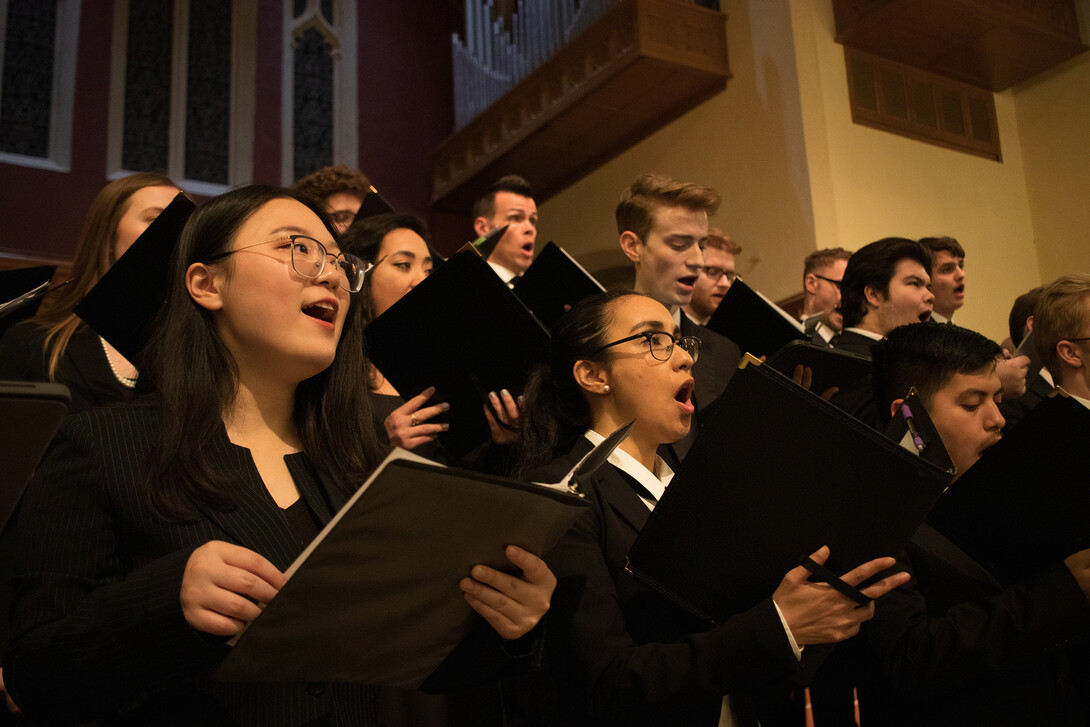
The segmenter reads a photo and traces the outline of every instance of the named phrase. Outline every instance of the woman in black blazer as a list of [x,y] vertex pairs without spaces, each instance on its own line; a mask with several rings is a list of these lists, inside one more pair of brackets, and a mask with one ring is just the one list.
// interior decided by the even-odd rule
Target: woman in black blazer
[[[75,723],[96,719],[119,724],[378,724],[374,690],[360,686],[309,684],[242,685],[213,683],[208,676],[228,650],[226,643],[285,583],[283,572],[381,458],[367,400],[359,316],[349,294],[359,290],[365,270],[356,258],[339,254],[334,231],[321,209],[290,191],[271,187],[245,187],[212,200],[196,212],[179,240],[167,303],[146,361],[156,392],[144,401],[89,411],[69,419],[28,490],[15,528],[19,544],[11,646],[5,657],[5,678],[10,695],[33,721]],[[520,579],[482,568],[460,583],[468,601],[503,639],[516,639],[531,630],[546,610],[554,581],[546,566],[533,555],[512,548],[508,557],[525,573]],[[474,652],[480,674],[507,657],[499,638]]]
[[[722,714],[731,724],[754,723],[750,702],[741,693],[803,672],[808,665],[800,650],[807,645],[836,642],[851,636],[873,613],[873,606],[861,608],[823,584],[810,583],[803,568],[791,570],[767,600],[708,631],[663,596],[642,586],[625,570],[626,554],[673,474],[655,453],[660,445],[684,437],[693,418],[691,365],[699,352],[699,340],[681,337],[667,309],[649,297],[627,293],[607,293],[585,300],[568,312],[552,338],[552,361],[534,372],[527,387],[518,450],[524,472],[570,449],[570,453],[531,474],[534,481],[551,482],[561,479],[596,442],[634,419],[628,438],[590,481],[585,494],[594,506],[546,558],[559,580],[550,617],[549,650],[557,724],[655,724],[718,725]],[[892,557],[866,563],[843,578],[854,585],[894,563]],[[898,573],[863,591],[874,598],[902,583],[907,576]],[[824,548],[812,556],[823,563],[829,552]]]

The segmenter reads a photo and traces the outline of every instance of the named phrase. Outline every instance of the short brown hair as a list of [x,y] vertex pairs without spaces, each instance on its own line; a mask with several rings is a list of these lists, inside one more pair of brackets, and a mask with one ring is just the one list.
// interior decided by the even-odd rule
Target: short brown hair
[[709,230],[708,243],[708,247],[715,248],[731,255],[737,255],[742,252],[742,248],[730,235],[725,233],[720,228],[712,228]]
[[622,194],[616,210],[618,233],[631,231],[644,243],[653,224],[655,207],[680,207],[703,211],[710,215],[717,211],[721,202],[721,197],[715,190],[699,184],[679,182],[666,175],[649,172],[637,178]]
[[371,189],[371,182],[362,171],[351,169],[344,165],[324,167],[295,181],[291,188],[296,191],[304,194],[324,204],[331,195],[339,193],[348,193],[363,199]]
[[1079,273],[1062,276],[1044,288],[1035,308],[1033,330],[1035,344],[1039,355],[1058,385],[1063,385],[1059,356],[1056,349],[1059,342],[1074,337],[1079,337],[1087,317],[1085,302],[1090,295],[1090,274]]
[[846,260],[850,259],[852,252],[842,247],[837,247],[817,250],[807,255],[804,261],[804,277],[818,269],[823,268],[839,260]]

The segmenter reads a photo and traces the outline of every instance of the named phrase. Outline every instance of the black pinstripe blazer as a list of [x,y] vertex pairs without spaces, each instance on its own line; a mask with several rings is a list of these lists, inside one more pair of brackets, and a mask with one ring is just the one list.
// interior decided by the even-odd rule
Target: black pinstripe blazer
[[[302,549],[260,478],[248,450],[231,444],[224,431],[211,447],[214,465],[235,478],[237,507],[228,512],[204,508],[199,519],[171,523],[152,516],[142,488],[143,464],[152,445],[159,412],[146,402],[91,410],[69,418],[29,487],[16,522],[16,592],[12,618],[12,641],[4,659],[4,677],[11,693],[28,717],[45,722],[75,723],[103,717],[105,724],[242,724],[265,725],[334,724],[379,725],[374,688],[356,685],[289,684],[247,685],[213,683],[208,675],[226,652],[224,640],[194,631],[184,620],[178,596],[185,564],[193,550],[209,540],[225,540],[259,552],[284,570]],[[302,498],[323,523],[346,499],[336,488],[325,486],[304,454],[288,456],[288,465]],[[484,674],[482,650],[467,649],[474,667]]]

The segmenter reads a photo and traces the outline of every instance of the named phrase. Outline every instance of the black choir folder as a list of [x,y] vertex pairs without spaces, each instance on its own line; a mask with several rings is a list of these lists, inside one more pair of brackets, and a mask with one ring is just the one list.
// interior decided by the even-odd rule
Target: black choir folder
[[820,395],[833,386],[842,390],[859,381],[871,372],[872,364],[869,358],[853,353],[816,345],[808,341],[792,340],[767,359],[767,364],[790,378],[796,366],[801,365],[810,369],[812,373],[810,390]]
[[1032,409],[1027,416],[960,477],[940,499],[928,517],[929,523],[981,564],[1005,587],[1018,583],[1078,551],[1090,547],[1090,489],[1087,485],[1090,455],[1084,441],[1090,429],[1090,410],[1059,389]]
[[432,385],[437,389],[432,401],[450,403],[450,411],[433,421],[447,421],[451,428],[440,437],[448,452],[457,459],[489,439],[490,433],[483,409],[490,393],[505,388],[517,395],[532,365],[547,360],[549,335],[479,254],[469,249],[456,254],[369,325],[364,333],[368,357],[406,400]]
[[171,257],[181,233],[196,205],[181,191],[75,307],[75,313],[119,351],[127,359],[139,367],[141,353],[151,335],[155,317],[168,295]]
[[522,276],[518,278],[513,289],[514,293],[537,317],[545,325],[552,331],[567,307],[597,293],[604,292],[605,288],[568,253],[561,247],[549,242]]
[[446,468],[397,448],[287,571],[289,582],[240,636],[215,675],[222,681],[323,681],[363,683],[416,689],[468,634],[479,619],[464,599],[457,583],[478,563],[511,572],[503,550],[510,543],[542,556],[586,510],[586,502],[565,490]]
[[733,282],[706,327],[733,340],[744,353],[750,353],[756,357],[767,356],[778,351],[791,341],[808,339],[803,326],[785,311],[761,294],[747,286],[740,278]]
[[747,355],[701,428],[699,436],[628,554],[630,569],[637,578],[671,598],[712,625],[769,597],[787,572],[798,565],[801,558],[828,544],[831,552],[827,567],[838,576],[875,557],[896,555],[913,534],[950,479],[949,475]]
[[64,416],[70,403],[70,392],[66,386],[54,383],[15,381],[0,381],[0,531],[2,531]]

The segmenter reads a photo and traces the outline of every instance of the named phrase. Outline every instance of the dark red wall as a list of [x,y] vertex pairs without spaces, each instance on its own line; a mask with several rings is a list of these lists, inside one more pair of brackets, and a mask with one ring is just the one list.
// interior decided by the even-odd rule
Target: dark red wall
[[[462,16],[449,4],[426,0],[401,0],[397,2],[359,3],[358,43],[359,73],[359,165],[394,206],[439,225],[438,242],[444,249],[471,238],[470,224],[431,217],[431,152],[452,130],[450,36],[462,26]],[[5,233],[0,240],[0,251],[70,258],[86,208],[105,182],[113,0],[83,0],[81,17],[71,171],[66,174],[0,163],[0,222]],[[259,0],[257,24],[257,65],[255,87],[254,182],[280,183],[280,137],[282,0]]]

